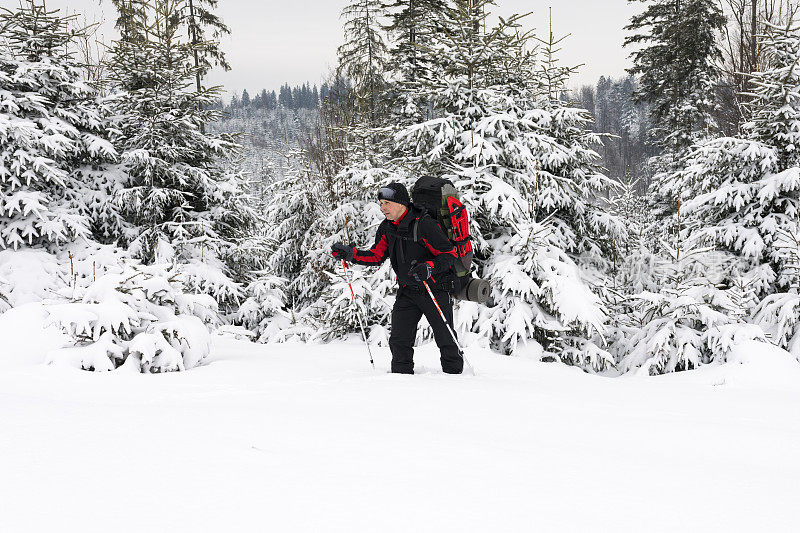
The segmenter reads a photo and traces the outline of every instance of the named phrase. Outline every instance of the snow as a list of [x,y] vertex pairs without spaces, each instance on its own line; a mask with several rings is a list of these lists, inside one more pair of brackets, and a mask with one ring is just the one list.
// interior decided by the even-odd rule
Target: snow
[[[10,302],[14,305],[40,301],[46,298],[53,297],[56,291],[63,286],[63,282],[59,284],[59,275],[64,266],[69,270],[69,260],[67,259],[66,265],[58,265],[56,257],[40,249],[23,248],[19,250],[0,250],[0,278],[6,279],[10,287],[9,296]],[[69,276],[68,272],[65,277]]]
[[325,345],[305,344],[260,345],[218,336],[204,365],[185,372],[148,375],[122,371],[95,373],[42,363],[44,312],[39,304],[29,304],[0,315],[0,337],[7,339],[12,327],[25,328],[31,344],[2,344],[0,355],[0,531],[348,531],[797,531],[800,526],[800,455],[796,454],[800,435],[800,365],[783,350],[749,340],[733,347],[726,363],[656,377],[629,375],[614,379],[587,374],[571,366],[542,363],[530,357],[504,357],[479,348],[467,348],[478,376],[448,376],[441,372],[434,344],[417,349],[417,376],[388,375],[388,349],[373,347],[378,371],[372,371],[365,348],[356,340]]
[[45,328],[49,314],[44,305],[40,303],[32,302],[10,309],[0,316],[0,340],[0,372],[22,366],[41,364],[45,362],[45,354],[52,350],[62,347],[70,340],[68,336],[55,328]]

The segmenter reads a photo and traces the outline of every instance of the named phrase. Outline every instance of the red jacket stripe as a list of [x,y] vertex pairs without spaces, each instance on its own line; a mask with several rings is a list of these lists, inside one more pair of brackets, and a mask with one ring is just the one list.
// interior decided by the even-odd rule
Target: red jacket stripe
[[442,251],[435,248],[424,238],[422,240],[425,245],[430,252],[435,256],[442,254],[448,254],[454,257],[458,258],[457,252],[454,246],[448,251]]
[[382,235],[380,240],[376,246],[362,255],[356,252],[355,260],[368,263],[380,263],[388,247],[388,243],[385,235]]

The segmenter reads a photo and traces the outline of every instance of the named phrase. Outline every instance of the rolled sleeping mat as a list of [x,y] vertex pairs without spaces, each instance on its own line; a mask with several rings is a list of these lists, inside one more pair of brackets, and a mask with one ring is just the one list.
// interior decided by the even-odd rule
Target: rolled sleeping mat
[[470,278],[464,286],[455,296],[456,299],[471,301],[483,304],[488,301],[490,294],[490,285],[488,281],[478,278]]

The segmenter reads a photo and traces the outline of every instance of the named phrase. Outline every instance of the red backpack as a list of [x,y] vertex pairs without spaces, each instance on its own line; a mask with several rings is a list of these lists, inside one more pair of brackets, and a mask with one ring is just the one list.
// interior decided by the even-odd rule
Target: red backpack
[[[457,190],[449,180],[430,176],[423,176],[417,180],[412,189],[412,203],[430,216],[434,217],[440,225],[455,248],[459,261],[455,262],[456,286],[453,296],[457,299],[485,303],[489,300],[491,289],[487,280],[472,277],[471,270],[473,251],[469,229],[469,219],[466,207],[459,198]],[[413,241],[418,241],[417,229],[418,225],[415,225]]]
[[[469,221],[467,209],[459,199],[458,192],[450,180],[430,176],[423,176],[417,180],[412,189],[412,203],[437,220],[447,236],[454,246],[459,259],[455,266],[455,273],[461,281],[466,281],[470,276],[473,251],[469,229]],[[418,241],[415,228],[414,240]]]

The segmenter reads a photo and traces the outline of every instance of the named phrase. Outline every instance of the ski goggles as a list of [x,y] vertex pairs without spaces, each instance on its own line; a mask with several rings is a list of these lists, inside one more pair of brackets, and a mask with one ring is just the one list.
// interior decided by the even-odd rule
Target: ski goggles
[[383,187],[378,190],[378,200],[384,200],[393,201],[395,200],[396,192],[395,190],[389,187]]

